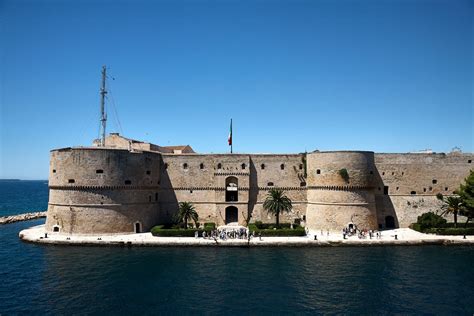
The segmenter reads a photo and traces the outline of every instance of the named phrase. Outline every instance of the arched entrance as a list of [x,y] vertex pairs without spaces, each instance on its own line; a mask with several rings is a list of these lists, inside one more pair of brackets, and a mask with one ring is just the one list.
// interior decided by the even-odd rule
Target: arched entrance
[[237,207],[233,206],[230,206],[225,209],[225,223],[227,224],[231,223],[238,222],[238,211]]
[[141,224],[138,222],[136,222],[135,225],[135,233],[141,233]]
[[386,216],[385,219],[385,228],[390,229],[394,229],[395,227],[395,221],[393,216]]

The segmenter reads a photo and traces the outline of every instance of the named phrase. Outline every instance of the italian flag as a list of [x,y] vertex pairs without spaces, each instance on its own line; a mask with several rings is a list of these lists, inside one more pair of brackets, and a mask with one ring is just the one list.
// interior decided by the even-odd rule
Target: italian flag
[[228,145],[231,146],[232,144],[232,120],[231,118],[230,126],[230,130],[228,138]]

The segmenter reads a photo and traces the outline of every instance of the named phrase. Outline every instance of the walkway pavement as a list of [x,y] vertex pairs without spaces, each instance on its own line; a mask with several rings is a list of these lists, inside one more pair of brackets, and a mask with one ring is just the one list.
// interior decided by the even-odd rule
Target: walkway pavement
[[[370,246],[393,245],[415,245],[438,244],[447,245],[470,244],[474,244],[474,236],[467,236],[465,240],[462,236],[440,236],[428,234],[423,234],[407,228],[383,231],[380,239],[373,238],[359,239],[356,235],[344,240],[341,233],[331,232],[328,237],[326,231],[321,237],[320,232],[310,231],[309,236],[301,237],[272,237],[252,238],[249,242],[245,239],[237,239],[219,240],[189,237],[156,237],[149,233],[114,235],[81,236],[56,233],[49,233],[45,239],[45,228],[43,224],[20,231],[19,236],[23,241],[47,244],[89,245],[106,246],[238,246],[242,247],[251,246]],[[397,240],[394,238],[397,234]]]

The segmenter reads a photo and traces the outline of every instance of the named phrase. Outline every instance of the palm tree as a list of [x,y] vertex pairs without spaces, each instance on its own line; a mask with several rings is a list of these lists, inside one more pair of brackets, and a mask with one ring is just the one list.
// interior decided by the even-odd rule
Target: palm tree
[[444,198],[442,194],[437,194],[437,198],[445,203],[441,206],[442,211],[441,215],[445,216],[444,215],[452,213],[454,217],[454,227],[457,227],[457,216],[459,212],[463,210],[463,205],[462,200],[460,197],[456,196],[449,196],[445,198]]
[[273,188],[268,192],[268,195],[262,206],[267,212],[276,216],[276,226],[279,227],[279,217],[281,212],[287,212],[291,211],[292,207],[292,203],[290,199],[285,195],[283,189]]
[[177,216],[179,222],[184,222],[185,229],[189,228],[188,227],[188,220],[192,219],[195,223],[198,221],[198,215],[192,203],[188,202],[180,202],[179,205],[179,210]]

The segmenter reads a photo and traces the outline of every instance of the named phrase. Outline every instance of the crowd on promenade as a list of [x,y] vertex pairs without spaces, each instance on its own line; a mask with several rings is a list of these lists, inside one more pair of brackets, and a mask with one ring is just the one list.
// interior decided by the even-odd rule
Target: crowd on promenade
[[[255,238],[256,236],[255,230],[251,233],[247,228],[243,227],[237,227],[239,228],[225,229],[215,229],[208,232],[203,231],[201,237],[205,239],[212,239],[216,240],[218,239],[222,240],[233,239],[242,239]],[[199,238],[199,232],[195,230],[195,238]],[[261,235],[257,236],[261,238]]]

